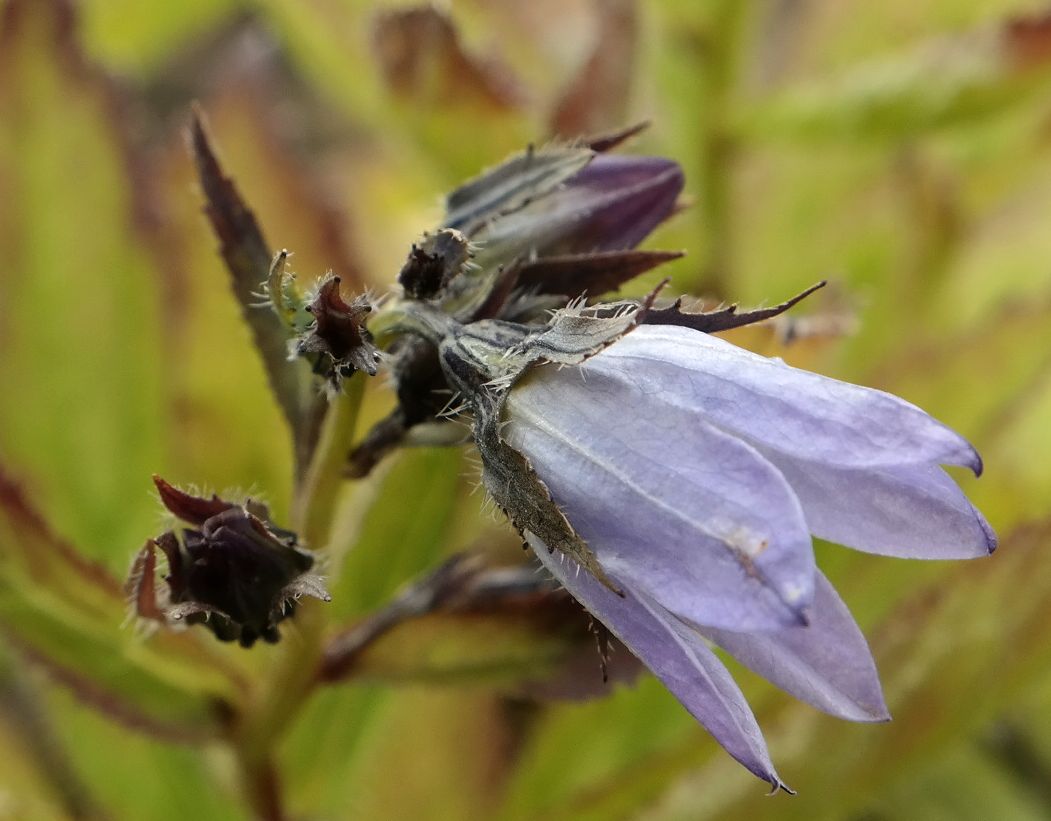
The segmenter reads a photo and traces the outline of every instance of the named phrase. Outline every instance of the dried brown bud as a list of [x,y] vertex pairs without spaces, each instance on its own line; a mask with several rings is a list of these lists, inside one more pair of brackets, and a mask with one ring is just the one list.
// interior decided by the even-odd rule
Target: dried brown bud
[[407,259],[398,276],[398,282],[404,289],[407,296],[416,299],[430,299],[440,296],[450,281],[469,265],[472,253],[468,239],[459,231],[452,229],[442,229],[436,232],[425,234],[420,242],[413,244]]
[[[165,532],[155,540],[149,540],[136,557],[125,589],[137,616],[167,623],[206,624],[218,638],[251,646],[259,638],[275,643],[279,638],[277,624],[294,613],[296,601],[304,594],[329,601],[320,577],[309,573],[315,562],[313,554],[297,545],[295,534],[271,525],[266,507],[250,501],[243,504],[228,502],[214,495],[210,499],[181,492],[159,477],[153,477],[163,503],[177,517],[195,527]],[[165,554],[169,568],[162,588],[156,587],[156,550]]]
[[380,355],[366,326],[366,319],[372,308],[367,297],[361,294],[347,304],[340,292],[338,276],[331,276],[321,283],[313,300],[305,309],[315,317],[313,323],[296,343],[295,351],[298,355],[315,356],[315,371],[327,377],[337,388],[342,379],[359,370],[371,375],[376,375]]

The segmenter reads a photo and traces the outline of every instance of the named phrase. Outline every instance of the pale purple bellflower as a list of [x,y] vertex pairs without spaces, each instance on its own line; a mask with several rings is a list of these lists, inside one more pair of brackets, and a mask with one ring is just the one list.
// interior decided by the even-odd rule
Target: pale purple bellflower
[[782,788],[753,714],[729,673],[712,650],[714,644],[788,692],[830,714],[859,722],[889,718],[869,647],[843,602],[815,565],[812,536],[892,557],[952,559],[984,556],[996,548],[995,534],[941,466],[964,466],[980,474],[981,461],[971,444],[915,406],[890,394],[825,378],[739,348],[710,334],[773,317],[811,292],[769,309],[738,314],[733,307],[696,315],[646,299],[589,305],[581,294],[606,292],[674,255],[630,250],[672,211],[683,181],[678,165],[663,159],[596,156],[595,144],[524,152],[451,193],[444,226],[415,245],[399,279],[405,291],[385,332],[404,335],[391,360],[400,408],[365,438],[363,466],[414,425],[441,423],[432,398],[439,387],[456,394],[470,413],[486,489],[546,567],[589,611],[645,663],[728,752],[758,777]]
[[712,642],[789,693],[830,714],[857,722],[889,719],[869,648],[843,602],[815,565],[810,534],[872,553],[912,558],[969,558],[987,555],[996,547],[995,534],[940,465],[962,465],[981,472],[979,456],[965,440],[913,405],[886,393],[833,380],[745,351],[721,339],[685,327],[641,325],[577,367],[537,367],[508,393],[504,408],[507,442],[526,457],[617,590],[598,582],[571,558],[529,539],[547,569],[649,667],[737,760],[771,784],[780,785],[753,715],[729,673],[709,647]]
[[[645,299],[589,304],[587,297],[606,293],[680,254],[634,248],[676,209],[684,178],[678,164],[662,158],[606,156],[638,127],[587,142],[525,150],[449,193],[443,222],[413,245],[398,280],[403,292],[374,315],[367,299],[344,300],[336,277],[324,280],[310,301],[298,293],[278,253],[263,291],[289,337],[291,354],[308,359],[333,394],[355,371],[376,374],[380,357],[365,319],[370,315],[397,393],[397,408],[371,429],[349,457],[348,472],[361,477],[399,444],[461,443],[463,430],[445,418],[458,400],[469,414],[485,487],[550,573],[653,672],[733,757],[776,788],[782,786],[752,712],[712,646],[718,646],[786,691],[831,714],[857,722],[889,718],[869,647],[845,605],[815,565],[812,536],[868,552],[910,558],[956,559],[988,555],[997,545],[993,531],[941,466],[956,465],[981,473],[981,459],[965,440],[915,406],[886,393],[829,379],[741,349],[711,334],[777,316],[810,292],[768,309],[738,314],[734,306],[703,314],[655,304],[656,291]],[[127,586],[138,614],[160,622],[206,622],[221,640],[273,641],[301,595],[329,598],[313,569],[314,558],[259,505],[184,494],[158,479],[162,501],[187,527],[166,532],[140,550]],[[170,571],[159,589],[155,577],[157,552],[167,556]]]

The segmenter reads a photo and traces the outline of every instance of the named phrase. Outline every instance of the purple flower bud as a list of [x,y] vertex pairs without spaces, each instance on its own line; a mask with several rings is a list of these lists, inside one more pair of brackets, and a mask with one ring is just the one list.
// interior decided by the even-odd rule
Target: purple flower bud
[[590,163],[559,187],[530,201],[521,208],[491,220],[470,236],[482,248],[478,261],[482,264],[497,256],[508,261],[518,258],[592,253],[633,248],[672,213],[684,183],[683,171],[675,161],[652,157],[596,155]]
[[667,158],[600,154],[587,166],[570,180],[559,194],[558,206],[568,212],[575,208],[578,216],[575,228],[559,245],[549,249],[549,253],[583,253],[634,248],[673,212],[684,185],[684,175],[679,164]]
[[682,327],[642,325],[577,367],[535,368],[510,391],[504,404],[506,441],[527,458],[556,503],[623,598],[561,553],[551,554],[535,539],[541,560],[583,604],[651,668],[730,753],[760,777],[780,785],[747,704],[705,642],[714,642],[785,690],[827,712],[852,720],[884,720],[887,716],[870,651],[845,606],[814,565],[811,534],[869,552],[916,558],[966,558],[988,555],[997,544],[990,526],[942,469],[941,464],[964,465],[980,473],[981,462],[972,445],[915,406],[886,393],[833,380],[742,350],[719,338]]
[[[315,562],[312,553],[296,545],[296,535],[271,525],[266,507],[257,503],[233,504],[213,495],[210,499],[181,492],[159,477],[153,477],[163,503],[176,517],[193,526],[178,533],[171,530],[148,542],[136,557],[126,588],[138,616],[166,623],[206,624],[218,638],[251,646],[259,637],[272,643],[279,639],[277,624],[294,613],[296,600],[303,595],[329,600],[320,578],[309,573]],[[156,590],[156,550],[164,552],[168,565],[164,589]]]

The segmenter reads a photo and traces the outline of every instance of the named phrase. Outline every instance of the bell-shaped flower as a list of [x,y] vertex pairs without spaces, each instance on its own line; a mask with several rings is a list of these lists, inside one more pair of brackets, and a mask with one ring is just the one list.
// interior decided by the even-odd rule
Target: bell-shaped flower
[[961,465],[980,473],[980,457],[964,439],[917,407],[890,394],[826,378],[744,350],[716,337],[683,327],[641,325],[578,367],[535,366],[509,392],[504,407],[503,439],[526,458],[607,577],[604,584],[562,552],[551,553],[536,537],[529,538],[544,564],[600,621],[637,654],[733,756],[758,776],[781,786],[752,713],[727,671],[709,647],[712,642],[787,691],[825,711],[850,720],[876,721],[888,718],[870,649],[842,601],[815,566],[811,535],[873,553],[914,558],[970,558],[988,554],[996,547],[995,534],[940,465]]

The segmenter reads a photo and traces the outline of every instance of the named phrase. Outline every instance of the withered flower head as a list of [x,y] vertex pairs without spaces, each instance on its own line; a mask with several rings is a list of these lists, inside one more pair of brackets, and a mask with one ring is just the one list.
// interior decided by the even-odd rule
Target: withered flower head
[[[265,505],[250,501],[242,505],[228,502],[214,495],[210,499],[183,493],[156,475],[154,479],[163,504],[174,516],[193,527],[167,531],[154,540],[148,540],[135,559],[125,587],[136,615],[164,623],[205,624],[220,639],[251,647],[259,637],[271,643],[279,640],[278,623],[293,615],[297,600],[304,595],[330,600],[320,577],[309,573],[315,562],[313,553],[298,546],[295,534],[272,525]],[[156,581],[156,549],[165,553],[169,573],[163,577],[165,585],[159,590]]]
[[334,386],[338,387],[342,379],[359,370],[371,375],[376,375],[380,355],[366,326],[366,319],[372,309],[368,296],[360,295],[347,304],[340,292],[340,277],[331,276],[320,283],[315,297],[305,308],[315,318],[303,335],[295,342],[295,355],[316,355],[315,370],[328,378]]
[[453,278],[467,267],[473,254],[468,238],[458,230],[446,228],[432,233],[426,233],[419,242],[413,244],[407,259],[398,276],[398,283],[404,288],[406,295],[414,299],[432,299],[441,294]]

